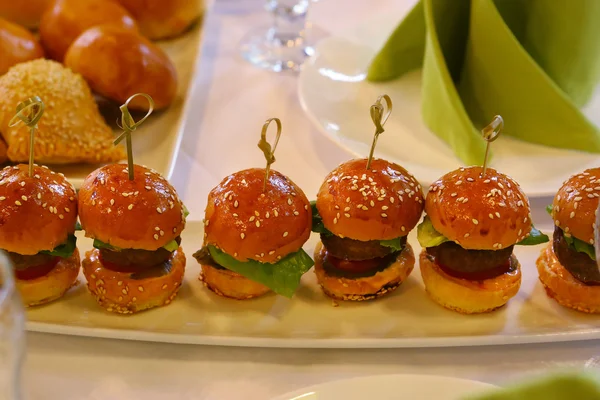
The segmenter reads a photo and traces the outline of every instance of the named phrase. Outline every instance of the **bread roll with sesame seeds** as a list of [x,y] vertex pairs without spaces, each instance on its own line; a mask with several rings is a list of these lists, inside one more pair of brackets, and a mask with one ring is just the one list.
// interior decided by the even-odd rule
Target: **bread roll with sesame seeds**
[[[125,103],[129,97],[137,93],[146,93],[154,99],[154,109],[163,109],[170,105],[177,95],[177,76],[175,67],[167,55],[157,46],[144,37],[131,30],[113,26],[104,25],[92,28],[81,34],[69,48],[65,58],[65,65],[83,76],[95,92],[120,104]],[[129,103],[129,108],[147,111],[149,106],[148,101],[140,96]]]
[[205,245],[213,245],[239,261],[256,260],[262,263],[274,263],[286,256],[299,250],[309,238],[312,225],[312,215],[309,202],[303,191],[286,176],[274,170],[270,170],[268,182],[264,191],[265,169],[254,168],[237,172],[227,177],[209,193],[205,217]]
[[44,57],[44,51],[33,34],[24,28],[0,17],[0,75],[4,74],[13,66],[17,64],[35,59]]
[[37,28],[42,14],[48,5],[53,0],[29,0],[25,1],[21,0],[0,0],[0,17],[27,28],[32,29]]
[[81,226],[87,236],[121,249],[140,249],[153,251],[159,249],[179,236],[185,227],[184,207],[175,190],[168,181],[155,171],[139,165],[134,165],[134,179],[129,181],[127,164],[112,164],[97,169],[86,177],[79,191],[79,215]]
[[182,284],[185,271],[186,258],[181,248],[173,252],[169,260],[170,268],[169,273],[141,279],[133,277],[134,274],[126,272],[119,272],[106,268],[102,262],[99,249],[95,249],[87,252],[82,264],[84,274],[87,280],[88,288],[100,306],[110,312],[121,314],[131,314],[152,308],[168,305],[174,300]]
[[127,10],[114,0],[53,0],[42,16],[39,29],[41,41],[50,58],[62,62],[69,47],[78,36],[90,28],[101,25],[109,25],[131,30],[137,31],[137,24]]
[[316,205],[326,228],[335,235],[362,241],[394,239],[401,236],[406,236],[413,229],[420,219],[423,210],[424,198],[420,184],[411,174],[399,165],[381,159],[373,159],[370,170],[366,169],[367,159],[355,159],[342,164],[328,174],[318,193]]
[[600,168],[587,169],[583,172],[572,176],[566,180],[558,191],[554,198],[552,206],[552,216],[556,226],[560,227],[566,234],[569,234],[587,243],[594,244],[594,228],[596,211],[598,207],[600,199]]
[[0,240],[0,249],[24,255],[34,255],[43,250],[51,250],[67,241],[69,235],[74,233],[77,216],[77,196],[75,190],[62,174],[56,173],[45,167],[34,166],[32,178],[28,173],[28,164],[4,167],[0,172],[0,209],[1,213]]
[[425,205],[425,211],[436,230],[447,238],[457,243],[465,249],[490,250],[499,250],[509,247],[522,240],[530,233],[532,224],[528,199],[519,186],[513,179],[491,168],[487,168],[485,175],[482,175],[482,168],[478,166],[461,168],[448,173],[432,184],[428,193]]
[[0,78],[0,132],[8,145],[8,156],[11,161],[18,162],[28,161],[29,155],[29,128],[22,123],[10,128],[9,123],[15,114],[15,105],[33,96],[39,96],[45,103],[45,112],[37,125],[34,155],[37,162],[53,164],[114,162],[126,158],[123,146],[113,146],[114,134],[100,114],[96,103],[86,82],[82,77],[56,62],[42,59],[38,59],[16,65]]
[[511,261],[515,269],[490,279],[478,280],[461,279],[448,274],[423,250],[420,256],[420,270],[428,295],[437,303],[448,309],[464,314],[474,314],[491,312],[504,305],[517,294],[521,284],[521,267],[515,256],[511,254]]

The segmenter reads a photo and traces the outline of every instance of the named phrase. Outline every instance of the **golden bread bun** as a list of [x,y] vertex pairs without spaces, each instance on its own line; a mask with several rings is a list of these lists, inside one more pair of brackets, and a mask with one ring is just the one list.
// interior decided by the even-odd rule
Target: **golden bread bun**
[[6,163],[8,160],[8,156],[7,151],[8,153],[8,147],[6,143],[0,135],[0,163]]
[[521,266],[515,256],[511,254],[511,261],[516,267],[515,271],[505,273],[497,277],[478,281],[456,278],[446,273],[434,262],[430,258],[424,249],[420,255],[420,269],[427,293],[435,302],[450,310],[465,314],[473,314],[490,312],[506,304],[508,300],[516,295],[521,285]]
[[84,78],[58,63],[50,60],[38,59],[13,66],[5,75],[0,77],[0,131],[8,145],[8,158],[14,162],[23,162],[29,159],[29,142],[30,128],[21,123],[13,127],[9,127],[9,123],[15,114],[17,104],[33,96],[38,96],[45,102],[45,111],[37,126],[34,148],[35,160],[40,163],[57,164],[76,163],[80,162],[95,163],[112,162],[122,160],[125,156],[123,146],[113,146],[114,134],[98,111],[98,107]]
[[328,174],[318,193],[316,205],[325,227],[335,235],[361,241],[380,240],[387,240],[407,235],[420,220],[423,209],[424,198],[421,187],[415,178],[399,165],[381,159],[373,159],[369,170],[366,169],[367,159],[355,159],[342,164]]
[[79,191],[79,216],[82,228],[87,236],[122,249],[134,249],[155,250],[165,245],[180,235],[185,226],[184,207],[175,190],[168,181],[155,171],[139,165],[134,165],[134,181],[129,180],[126,164],[113,164],[99,168],[86,177]]
[[513,179],[491,168],[487,168],[486,174],[482,177],[482,167],[474,166],[459,169],[448,173],[432,184],[426,199],[425,210],[436,230],[465,249],[498,250],[511,246],[527,237],[531,229],[531,221],[529,200],[520,187]]
[[395,262],[385,269],[376,273],[372,276],[353,279],[329,275],[323,266],[323,262],[326,251],[323,247],[322,242],[318,242],[315,248],[315,266],[314,270],[318,281],[324,292],[328,296],[334,299],[341,300],[362,301],[375,299],[393,291],[403,282],[407,279],[414,267],[415,259],[412,248],[408,243],[398,255]]
[[46,167],[34,166],[33,176],[29,177],[27,164],[6,167],[0,171],[0,209],[1,213],[0,240],[0,248],[8,251],[26,255],[33,255],[43,250],[52,250],[59,245],[67,241],[69,235],[74,233],[77,216],[77,201],[75,189],[62,174],[51,171]]
[[30,29],[37,28],[42,14],[45,10],[52,0],[0,0],[0,17],[8,20],[12,22]]
[[205,217],[205,244],[213,245],[241,262],[251,259],[264,263],[274,263],[289,254],[298,251],[309,238],[312,225],[312,214],[309,201],[302,190],[286,176],[274,170],[270,171],[266,190],[263,191],[265,169],[254,168],[237,172],[227,177],[209,193]]
[[560,304],[566,307],[579,311],[587,313],[600,313],[600,286],[586,285],[572,276],[572,274],[560,264],[553,250],[552,242],[541,253],[536,263],[540,281],[541,281],[549,297],[553,298]]
[[225,269],[218,269],[208,265],[202,264],[199,279],[205,286],[216,294],[221,296],[238,300],[243,300],[250,299],[261,296],[271,291],[268,287],[244,277],[236,272]]
[[42,43],[49,57],[62,62],[69,47],[79,35],[90,28],[101,25],[109,25],[137,31],[137,25],[129,13],[116,0],[54,0],[52,4],[47,8],[42,16],[39,29]]
[[16,287],[20,294],[23,304],[27,307],[45,304],[60,298],[72,287],[77,283],[80,267],[80,256],[77,247],[70,258],[61,258],[57,264],[48,274],[34,279],[28,280],[15,279]]
[[170,273],[162,276],[140,279],[131,279],[131,273],[117,272],[104,267],[99,257],[100,252],[97,248],[87,252],[82,264],[84,274],[87,280],[88,289],[96,299],[99,305],[108,311],[121,314],[131,314],[152,308],[170,304],[176,296],[183,280],[186,261],[184,251],[180,248],[173,252],[169,261],[171,265]]
[[594,236],[595,214],[599,204],[600,194],[600,168],[593,168],[572,176],[567,180],[563,184],[554,197],[552,215],[556,226],[560,227],[564,233],[575,237],[590,244],[594,244]]
[[[65,57],[65,65],[83,76],[89,84],[92,90],[120,104],[125,103],[129,97],[137,93],[146,93],[154,99],[155,109],[161,109],[170,105],[177,93],[177,77],[175,67],[165,53],[158,47],[145,38],[134,31],[118,27],[105,25],[92,28],[86,31],[73,42]],[[142,97],[138,97],[129,103],[129,109],[148,110],[149,106],[148,101]]]
[[161,0],[119,0],[120,3],[133,15],[137,22],[142,33],[147,37],[154,40],[168,38],[176,36],[182,33],[195,21],[200,17],[202,10],[202,0],[171,0],[167,1]]
[[5,19],[0,18],[0,75],[4,74],[13,66],[17,64],[35,59],[44,57],[44,51],[33,34],[26,29]]

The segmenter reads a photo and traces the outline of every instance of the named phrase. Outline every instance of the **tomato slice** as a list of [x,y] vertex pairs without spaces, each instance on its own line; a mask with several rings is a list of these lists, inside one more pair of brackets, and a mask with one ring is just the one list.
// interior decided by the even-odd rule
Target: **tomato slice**
[[60,257],[55,257],[49,262],[41,265],[33,266],[20,270],[15,270],[15,275],[17,279],[22,280],[32,280],[43,276],[48,274],[57,265],[60,260]]
[[379,268],[383,262],[382,258],[377,258],[358,261],[346,260],[337,258],[330,255],[326,253],[326,258],[329,263],[335,268],[345,271],[352,272],[357,272],[357,273],[370,271]]

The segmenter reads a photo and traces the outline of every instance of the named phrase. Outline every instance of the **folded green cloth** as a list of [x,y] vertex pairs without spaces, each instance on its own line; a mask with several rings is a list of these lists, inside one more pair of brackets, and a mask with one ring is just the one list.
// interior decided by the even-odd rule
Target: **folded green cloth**
[[424,0],[419,2],[395,30],[369,67],[367,80],[382,81],[398,78],[410,70],[423,66],[422,111],[426,125],[450,145],[458,157],[468,164],[481,163],[485,147],[478,130],[499,113],[505,119],[505,134],[543,145],[600,153],[600,133],[576,107],[589,98],[600,75],[600,27],[595,21],[600,15],[600,0],[580,0],[568,3],[554,0]]
[[517,385],[485,394],[469,397],[464,400],[600,400],[600,383],[590,375],[580,374],[570,374],[568,375],[556,375]]

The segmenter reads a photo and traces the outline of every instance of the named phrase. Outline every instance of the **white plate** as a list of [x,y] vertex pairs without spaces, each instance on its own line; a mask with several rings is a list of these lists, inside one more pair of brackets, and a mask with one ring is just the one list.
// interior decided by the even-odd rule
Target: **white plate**
[[[186,279],[176,300],[169,306],[129,316],[121,316],[105,312],[99,308],[87,291],[84,279],[61,300],[45,306],[28,309],[28,330],[64,334],[179,343],[243,346],[317,348],[375,348],[453,346],[566,341],[588,339],[600,339],[600,316],[592,316],[565,309],[547,297],[538,279],[534,263],[542,246],[517,246],[515,253],[521,262],[523,279],[521,289],[507,306],[495,312],[483,315],[465,316],[442,308],[429,299],[425,293],[418,266],[398,290],[388,296],[372,302],[342,303],[337,307],[319,289],[313,271],[306,274],[295,297],[291,300],[271,294],[259,299],[247,301],[235,301],[216,296],[198,281],[199,266],[191,256],[201,245],[203,236],[202,223],[190,221],[182,236],[182,244],[187,256]],[[91,248],[91,239],[80,238],[78,246],[83,254]],[[313,235],[305,248],[311,255],[318,235]],[[409,237],[409,242],[417,252],[419,248],[414,231]],[[538,224],[541,229],[551,227]]]
[[[300,75],[298,84],[300,101],[307,115],[323,134],[354,155],[360,157],[368,156],[374,129],[369,113],[369,106],[383,93],[390,95],[394,104],[394,111],[387,123],[385,133],[380,136],[376,154],[380,157],[399,163],[408,169],[424,184],[428,185],[450,170],[456,169],[462,164],[454,155],[449,146],[426,128],[421,118],[421,71],[414,71],[395,81],[383,83],[370,83],[365,80],[366,71],[371,60],[402,17],[392,12],[390,15],[377,18],[348,32],[342,37],[330,37],[320,42],[316,49],[316,55],[306,63]],[[516,179],[530,196],[553,195],[567,177],[588,167],[597,167],[600,163],[600,155],[551,148],[524,142],[505,136],[493,144],[495,156],[491,165]],[[600,125],[600,91],[586,108],[585,113],[595,124]]]
[[[166,52],[176,68],[178,77],[178,93],[173,103],[166,110],[155,112],[133,135],[133,150],[135,163],[153,168],[168,179],[171,177],[185,127],[185,121],[193,109],[190,105],[190,92],[196,76],[196,64],[200,58],[202,28],[201,23],[197,23],[194,28],[176,39],[156,42],[156,44]],[[70,165],[50,165],[53,170],[64,173],[76,188],[80,187],[85,177],[100,165],[86,164],[72,164]],[[101,109],[108,123],[113,125],[120,115],[118,105],[112,104],[108,105],[101,102]],[[119,130],[114,130],[117,135]]]
[[366,399],[389,400],[407,399],[414,400],[459,400],[465,397],[491,390],[497,387],[496,386],[476,381],[429,375],[414,375],[384,375],[355,378],[330,382],[313,386],[280,396],[271,400],[362,400]]

